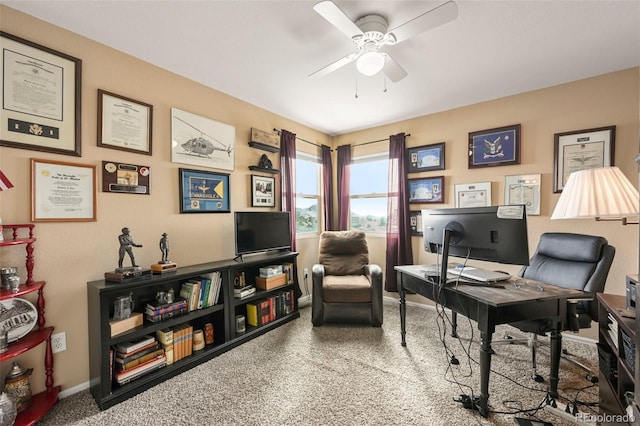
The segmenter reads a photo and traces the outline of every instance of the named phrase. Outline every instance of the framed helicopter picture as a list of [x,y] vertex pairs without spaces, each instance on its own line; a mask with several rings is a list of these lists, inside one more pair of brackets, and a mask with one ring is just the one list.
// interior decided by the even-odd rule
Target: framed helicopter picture
[[171,108],[171,162],[179,163],[232,171],[234,170],[235,127],[198,115],[175,108]]

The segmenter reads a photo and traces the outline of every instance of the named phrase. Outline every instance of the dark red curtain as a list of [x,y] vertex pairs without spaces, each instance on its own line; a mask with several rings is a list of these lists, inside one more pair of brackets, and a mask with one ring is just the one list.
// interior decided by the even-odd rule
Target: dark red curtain
[[413,264],[413,260],[410,229],[409,209],[407,189],[406,170],[406,137],[404,133],[390,136],[389,157],[388,221],[387,226],[385,290],[389,292],[397,292],[397,282],[394,267],[398,265],[404,265]]
[[333,174],[332,169],[331,148],[325,145],[321,145],[322,163],[322,180],[323,192],[324,214],[324,230],[334,230],[333,221],[333,197],[332,176]]
[[295,207],[295,170],[296,148],[296,135],[286,130],[281,130],[280,138],[281,146],[280,152],[281,154],[281,175],[282,211],[288,211],[291,215],[291,250],[295,252],[296,246],[296,223],[295,216],[296,212]]
[[338,168],[337,172],[338,186],[338,230],[348,230],[350,225],[349,211],[350,199],[350,193],[349,189],[350,185],[350,169],[349,169],[351,162],[351,145],[343,145],[338,147],[337,152],[337,162]]

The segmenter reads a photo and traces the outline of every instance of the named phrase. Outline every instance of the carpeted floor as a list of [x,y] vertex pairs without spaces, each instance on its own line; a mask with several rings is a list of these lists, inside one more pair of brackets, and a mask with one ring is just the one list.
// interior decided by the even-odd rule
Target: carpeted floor
[[[478,332],[475,324],[459,316],[460,340],[453,339],[447,332],[446,344],[461,362],[459,366],[450,366],[440,335],[438,313],[432,309],[407,306],[407,347],[401,347],[398,304],[385,301],[384,324],[381,328],[357,326],[311,326],[311,307],[301,308],[301,318],[257,338],[101,413],[87,390],[61,400],[40,424],[45,425],[194,425],[199,424],[242,425],[494,425],[513,425],[515,416],[528,417],[524,413],[512,414],[519,409],[533,410],[545,399],[546,383],[539,384],[530,379],[529,349],[519,345],[495,346],[490,383],[490,402],[492,413],[486,418],[454,401],[461,394],[479,393]],[[597,402],[598,387],[586,380],[584,372],[566,361],[561,361],[560,401]],[[597,372],[596,346],[565,339],[564,346]],[[535,416],[558,425],[570,424],[540,409]],[[539,357],[539,371],[546,377],[548,373],[548,353],[542,350]],[[501,326],[493,338],[500,338],[508,326]],[[580,406],[580,410],[591,411],[590,407]]]

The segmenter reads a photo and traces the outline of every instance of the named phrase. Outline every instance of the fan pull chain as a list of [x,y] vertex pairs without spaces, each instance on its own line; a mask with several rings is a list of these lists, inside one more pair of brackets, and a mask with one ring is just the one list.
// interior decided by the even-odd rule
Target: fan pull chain
[[386,93],[387,91],[387,87],[386,83],[387,81],[386,74],[383,73],[383,93]]
[[355,69],[355,99],[358,99],[358,72],[357,68],[353,68]]

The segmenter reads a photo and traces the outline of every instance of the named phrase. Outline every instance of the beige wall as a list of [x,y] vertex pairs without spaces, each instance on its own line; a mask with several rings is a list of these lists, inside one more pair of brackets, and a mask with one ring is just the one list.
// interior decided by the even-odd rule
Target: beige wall
[[[180,266],[233,257],[233,224],[231,214],[180,215],[178,207],[178,167],[190,167],[170,161],[170,108],[175,107],[233,125],[236,129],[235,170],[231,175],[232,211],[250,208],[248,166],[256,164],[261,152],[247,147],[250,128],[285,128],[310,141],[334,146],[377,140],[402,131],[410,133],[409,147],[446,141],[446,171],[415,176],[445,175],[447,206],[453,206],[452,192],[454,183],[492,181],[493,204],[502,203],[504,175],[542,172],[542,214],[530,218],[530,244],[532,251],[540,234],[547,230],[562,230],[603,235],[619,249],[607,286],[607,292],[623,294],[625,274],[638,270],[638,227],[588,221],[550,221],[549,217],[559,195],[552,193],[553,133],[607,125],[617,125],[615,163],[637,184],[637,171],[633,159],[638,152],[639,72],[635,69],[383,126],[334,138],[168,72],[6,7],[0,6],[1,30],[83,59],[82,107],[82,157],[78,158],[4,147],[0,147],[0,167],[16,186],[11,190],[0,193],[0,217],[7,223],[28,223],[30,215],[29,161],[31,157],[97,165],[106,160],[151,166],[151,196],[98,193],[98,221],[91,223],[37,223],[35,278],[46,280],[46,319],[60,331],[66,331],[68,350],[55,355],[55,381],[65,390],[88,382],[88,366],[86,282],[102,278],[105,271],[113,270],[117,262],[117,236],[124,225],[130,227],[135,241],[146,246],[136,251],[136,259],[144,266],[158,261],[157,243],[161,234],[166,231],[171,237],[171,256]],[[154,105],[153,140],[153,157],[96,147],[97,88],[100,88]],[[515,123],[522,123],[522,160],[521,165],[467,170],[466,145],[468,132]],[[311,267],[317,257],[317,238],[298,239],[299,270]],[[373,261],[384,266],[384,238],[369,237]],[[23,261],[23,251],[0,250],[0,265],[20,265]],[[38,349],[20,358],[20,362],[29,367],[41,368],[43,350]],[[422,250],[420,238],[413,238],[415,263],[425,263],[434,261]],[[36,371],[31,380],[35,392],[43,388],[42,375]],[[300,143],[300,149],[313,151],[313,147]],[[386,149],[386,144],[375,144],[371,149]],[[5,375],[7,366],[2,366],[0,374]],[[277,156],[270,154],[272,160],[277,165]]]

